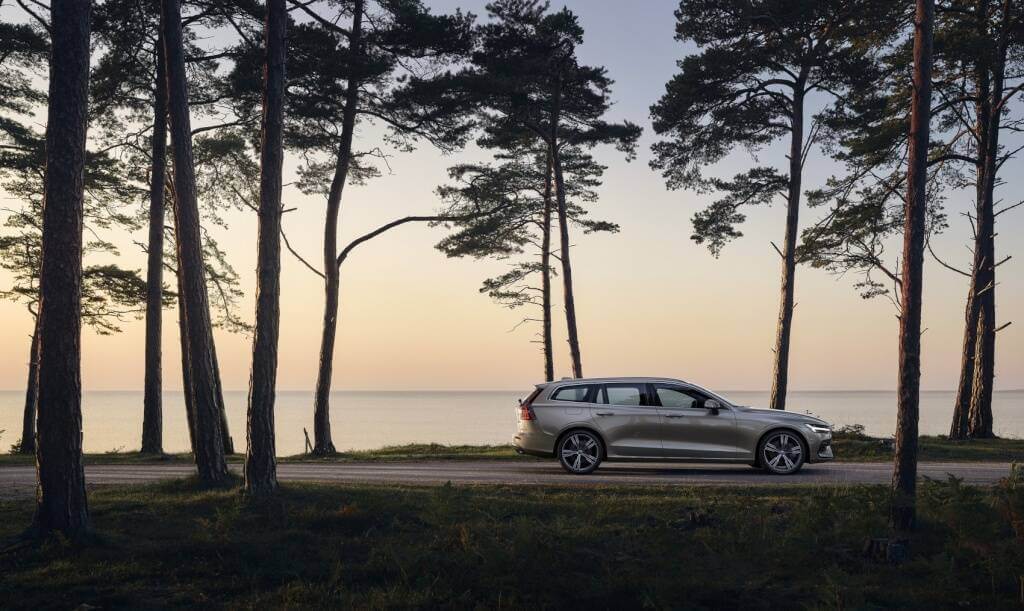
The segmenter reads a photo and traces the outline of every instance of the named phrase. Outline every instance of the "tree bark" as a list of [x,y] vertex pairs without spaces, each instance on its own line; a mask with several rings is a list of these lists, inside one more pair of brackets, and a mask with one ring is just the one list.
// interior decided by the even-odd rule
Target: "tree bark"
[[[358,104],[359,80],[353,77],[347,84],[343,114],[342,129],[335,172],[328,196],[325,226],[323,255],[325,282],[325,304],[314,410],[314,455],[328,455],[336,452],[330,428],[330,394],[332,382],[334,350],[338,319],[340,279],[337,245],[337,227],[343,191],[351,162],[351,152]],[[363,0],[355,0],[353,4],[353,16],[349,40],[352,50],[353,63],[358,64],[361,60]],[[353,65],[350,73],[355,74],[358,65]]]
[[181,296],[185,309],[195,426],[195,460],[199,480],[206,484],[220,484],[228,479],[221,422],[216,396],[217,386],[212,358],[213,342],[201,241],[200,221],[196,193],[180,8],[179,0],[162,0],[162,16],[168,86],[168,108],[174,167],[174,182],[178,261],[183,284]]
[[930,119],[932,58],[932,38],[934,15],[934,0],[916,0],[913,91],[908,158],[908,189],[905,215],[900,314],[898,399],[894,467],[892,487],[891,525],[896,532],[906,532],[914,529],[916,518],[916,488],[920,377],[923,258],[925,238],[927,166]]
[[194,455],[196,451],[196,442],[194,396],[191,378],[191,368],[188,356],[188,328],[184,302],[181,296],[183,284],[180,271],[177,275],[179,328],[179,334],[181,358],[182,384],[191,451]]
[[[949,438],[962,440],[970,437],[970,414],[975,374],[975,357],[977,346],[977,334],[982,302],[978,294],[983,286],[986,250],[984,246],[984,238],[979,226],[975,226],[972,268],[965,312],[964,337],[962,350],[961,369],[954,405],[954,411]],[[975,104],[977,147],[975,172],[976,202],[975,218],[980,219],[984,214],[988,168],[985,160],[989,146],[991,111],[991,63],[985,52],[980,52],[974,66]],[[988,0],[979,0],[976,11],[979,36],[984,37],[989,32]]]
[[994,437],[991,407],[992,392],[993,362],[991,357],[994,350],[994,331],[991,319],[991,308],[983,307],[979,313],[976,341],[974,377],[969,415],[969,437],[974,439]]
[[985,109],[988,117],[986,148],[983,155],[984,173],[983,196],[977,211],[977,235],[975,249],[982,253],[980,268],[977,272],[976,294],[974,298],[980,302],[975,342],[974,377],[971,390],[971,401],[969,409],[968,436],[972,438],[994,438],[993,426],[992,401],[995,371],[994,367],[996,335],[996,308],[995,201],[996,176],[999,166],[999,138],[1001,125],[1002,107],[1001,100],[1004,88],[1009,24],[1012,20],[1010,0],[1004,0],[1001,18],[1002,24],[996,56],[992,66],[991,94],[985,96],[987,104]]
[[216,350],[216,346],[212,336],[212,325],[210,340],[211,351],[210,355],[213,368],[215,396],[220,424],[221,436],[225,454],[228,455],[234,454],[234,450],[233,439],[230,434],[230,429],[228,423],[219,367],[219,362]]
[[35,439],[36,431],[36,414],[38,391],[38,348],[39,344],[38,315],[36,315],[34,324],[30,350],[28,375],[23,416],[22,436],[18,448],[19,454],[34,454],[36,447]]
[[261,180],[260,189],[256,311],[247,424],[247,449],[244,473],[246,491],[253,496],[266,496],[277,489],[274,419],[280,312],[281,212],[283,158],[283,132],[285,81],[287,12],[284,0],[269,0],[265,29],[266,56],[264,74],[263,118],[261,145]]
[[549,144],[549,153],[552,159],[560,234],[560,250],[559,255],[562,271],[563,289],[568,341],[574,378],[582,378],[583,374],[577,324],[570,252],[569,226],[558,130],[561,117],[561,95],[562,83],[559,77],[555,90],[551,118],[551,131]]
[[548,155],[545,174],[544,205],[542,224],[542,243],[541,262],[542,284],[542,336],[544,360],[544,376],[546,381],[554,381],[554,374],[552,326],[551,273],[550,269],[552,218],[553,206],[552,200],[553,166],[552,157]]
[[158,37],[156,45],[156,69],[153,114],[148,247],[145,346],[144,400],[141,453],[162,454],[162,354],[163,266],[166,164],[166,131],[167,99],[163,44],[162,39]]
[[770,399],[770,407],[774,409],[785,410],[788,386],[788,370],[795,292],[796,255],[801,198],[802,160],[804,141],[804,83],[802,78],[797,80],[793,98],[789,177],[786,224],[783,251],[783,263],[779,315],[778,319],[772,391]]
[[960,375],[954,402],[954,411],[949,436],[950,440],[963,440],[968,438],[969,432],[969,415],[972,393],[972,387],[974,376],[974,364],[978,318],[978,301],[974,298],[975,288],[975,278],[977,274],[978,266],[974,264],[965,311],[964,330]]
[[37,462],[38,486],[33,531],[39,535],[59,531],[72,538],[80,537],[87,530],[89,522],[82,454],[81,382],[80,373],[82,242],[90,48],[90,0],[54,0],[51,4],[51,48],[48,117],[46,133],[46,164],[43,215],[39,318],[39,368]]

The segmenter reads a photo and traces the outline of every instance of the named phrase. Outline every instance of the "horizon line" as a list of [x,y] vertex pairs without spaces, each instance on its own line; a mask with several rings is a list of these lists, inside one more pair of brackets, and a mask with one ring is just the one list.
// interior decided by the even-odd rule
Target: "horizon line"
[[[331,389],[331,392],[374,393],[411,393],[428,392],[439,393],[506,392],[510,393],[523,392],[529,389],[473,388],[438,388],[392,389],[345,388],[341,389]],[[789,393],[840,393],[844,392],[859,393],[890,393],[897,392],[896,388],[886,389],[840,389],[792,389]],[[721,394],[732,393],[769,393],[770,389],[725,389],[713,391]],[[82,393],[99,392],[135,393],[144,391],[141,387],[137,389],[83,389]],[[278,389],[276,393],[313,393],[315,389]],[[921,393],[934,392],[954,393],[957,389],[920,389]],[[993,389],[994,393],[1024,392],[1024,388]],[[246,388],[222,390],[226,393],[246,393],[250,390]],[[0,392],[24,392],[25,388],[0,388]],[[184,389],[177,388],[163,390],[162,392],[182,393]]]

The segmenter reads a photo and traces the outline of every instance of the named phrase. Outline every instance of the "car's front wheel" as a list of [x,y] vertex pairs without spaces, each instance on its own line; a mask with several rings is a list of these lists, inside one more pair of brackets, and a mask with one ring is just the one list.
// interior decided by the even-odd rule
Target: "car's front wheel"
[[785,475],[796,473],[803,465],[805,461],[805,449],[803,443],[796,434],[790,431],[775,431],[766,436],[759,445],[758,456],[760,465],[771,473]]
[[596,470],[600,463],[603,455],[603,450],[601,441],[596,434],[584,430],[572,431],[563,437],[558,444],[557,453],[560,463],[564,469],[570,473],[580,475],[588,474]]

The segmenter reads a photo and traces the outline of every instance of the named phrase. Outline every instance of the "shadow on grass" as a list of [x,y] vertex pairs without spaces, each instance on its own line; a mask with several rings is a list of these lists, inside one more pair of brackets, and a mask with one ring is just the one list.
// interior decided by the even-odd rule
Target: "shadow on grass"
[[[1024,574],[1024,545],[1013,528],[1020,509],[1020,488],[983,489],[952,482],[923,482],[920,493],[920,528],[911,544],[911,559],[897,566],[863,554],[864,542],[887,534],[888,491],[885,487],[679,488],[445,486],[432,488],[361,485],[341,486],[285,484],[273,501],[253,503],[238,488],[208,489],[180,480],[144,486],[104,488],[91,495],[93,523],[100,538],[97,545],[35,547],[0,556],[0,598],[11,608],[77,607],[83,603],[101,607],[484,607],[788,607],[969,606],[981,608],[1010,607],[1017,601],[1020,575]],[[32,509],[28,503],[0,503],[0,537],[28,521]]]

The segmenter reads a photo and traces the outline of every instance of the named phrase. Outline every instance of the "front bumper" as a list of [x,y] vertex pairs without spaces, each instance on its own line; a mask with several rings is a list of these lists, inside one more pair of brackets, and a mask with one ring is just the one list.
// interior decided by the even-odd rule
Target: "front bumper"
[[817,441],[811,441],[810,463],[826,462],[834,460],[831,435],[826,436],[820,436]]

